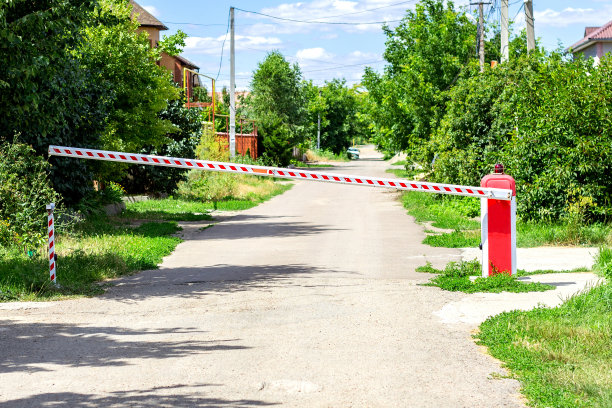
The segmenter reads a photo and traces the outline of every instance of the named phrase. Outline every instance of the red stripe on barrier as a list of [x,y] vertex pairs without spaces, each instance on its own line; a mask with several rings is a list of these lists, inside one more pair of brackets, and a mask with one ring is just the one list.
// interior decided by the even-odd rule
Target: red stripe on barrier
[[380,185],[385,185],[384,182],[379,180],[378,183]]
[[278,171],[278,174],[282,176],[283,176],[286,174],[282,171]]
[[130,158],[134,161],[138,161],[138,159],[134,156],[130,156]]
[[295,173],[291,172],[288,172],[289,175],[293,177],[295,177]]
[[105,157],[104,154],[100,153],[97,153],[100,158],[104,158]]
[[372,185],[375,183],[373,181],[368,179],[367,182],[368,184]]
[[322,178],[325,180],[329,180],[329,177],[325,175],[322,175]]
[[156,163],[160,163],[160,161],[156,158],[152,158],[152,160]]
[[336,181],[340,181],[342,180],[338,177],[334,176],[333,179]]
[[440,188],[436,186],[432,186],[435,191],[440,191]]
[[353,181],[349,178],[346,177],[344,178],[345,182],[351,183]]
[[400,186],[404,188],[407,188],[407,185],[404,183],[399,183]]
[[111,154],[108,154],[109,157],[113,159],[117,158],[114,156],[116,155]]
[[466,189],[467,192],[471,194],[473,194],[473,191],[469,189]]
[[193,167],[193,165],[191,161],[185,161],[186,165],[189,165],[187,166]]
[[307,178],[306,174],[304,173],[299,173],[301,177],[306,178]]
[[165,164],[172,164],[169,160],[165,159],[163,160]]
[[315,174],[311,174],[312,178],[314,179],[318,179],[318,176]]
[[119,155],[120,158],[124,160],[127,160],[126,156],[122,155]]
[[198,162],[196,162],[197,166],[201,168],[205,167],[204,166],[202,163]]
[[363,180],[358,179],[355,179],[356,182],[360,184],[364,183],[361,181]]
[[239,168],[244,172],[248,172],[248,169],[244,167]]
[[210,163],[206,164],[208,165],[208,167],[212,169],[213,167],[214,169],[214,165]]
[[394,182],[389,181],[389,183],[388,181],[389,185],[393,186],[394,188],[396,186]]
[[177,165],[181,165],[182,163],[180,161],[176,160],[174,160],[174,163]]
[[61,150],[56,148],[54,148],[54,151],[57,153],[61,153]]
[[82,152],[81,152],[77,150],[76,153],[77,155],[82,156],[83,155]]
[[51,227],[53,225],[53,221],[54,220],[50,219],[49,218],[48,227]]
[[149,162],[149,160],[145,157],[143,155],[142,160],[145,162]]
[[238,169],[234,166],[229,166],[231,170],[235,171]]
[[52,252],[51,254],[50,252],[49,259],[53,259],[54,257],[54,253]]
[[449,187],[444,187],[444,190],[448,192],[452,192],[451,191]]
[[422,188],[426,190],[429,190],[429,187],[428,186],[423,184],[424,185],[421,185]]
[[93,153],[89,152],[86,152],[88,156],[93,157],[94,157]]
[[486,195],[485,194],[483,191],[479,190],[477,190],[478,194],[482,195]]
[[418,186],[415,184],[410,184],[411,187],[415,189],[418,189]]
[[53,230],[51,231],[49,231],[49,237],[50,239],[53,235]]

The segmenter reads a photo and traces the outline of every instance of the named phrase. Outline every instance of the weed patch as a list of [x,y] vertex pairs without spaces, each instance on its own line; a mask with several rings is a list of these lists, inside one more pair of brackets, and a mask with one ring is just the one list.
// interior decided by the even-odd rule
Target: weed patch
[[439,270],[432,267],[430,263],[416,269],[417,272],[434,273],[439,275],[431,279],[425,286],[435,286],[448,291],[458,291],[466,293],[485,292],[497,293],[502,292],[522,292],[545,291],[554,289],[554,286],[531,282],[525,283],[520,281],[506,273],[500,273],[486,278],[480,277],[471,282],[470,276],[481,276],[481,263],[475,259],[474,261],[450,262],[443,270]]

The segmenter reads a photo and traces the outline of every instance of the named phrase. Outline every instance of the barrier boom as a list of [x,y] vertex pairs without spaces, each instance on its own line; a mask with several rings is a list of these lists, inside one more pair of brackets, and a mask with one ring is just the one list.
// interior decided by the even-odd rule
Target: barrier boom
[[50,145],[49,150],[49,155],[85,159],[121,162],[127,163],[213,171],[283,178],[375,187],[390,188],[401,190],[415,191],[483,198],[508,201],[512,200],[512,190],[496,188],[476,187],[414,181],[399,179],[373,178],[373,177],[307,171],[295,169],[280,168],[242,164],[150,155]]

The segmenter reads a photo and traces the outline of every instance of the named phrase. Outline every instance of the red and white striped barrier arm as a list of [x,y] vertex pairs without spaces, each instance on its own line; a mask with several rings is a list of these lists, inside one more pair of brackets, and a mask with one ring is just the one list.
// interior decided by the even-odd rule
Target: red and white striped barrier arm
[[46,206],[48,213],[48,245],[49,265],[50,279],[55,285],[56,281],[56,275],[55,252],[54,216],[53,212],[56,204],[52,203]]
[[121,162],[139,164],[224,172],[264,176],[270,176],[291,179],[317,181],[405,190],[494,199],[509,201],[512,196],[512,191],[503,189],[465,186],[413,181],[398,179],[375,178],[364,176],[344,175],[332,173],[313,172],[295,169],[290,169],[211,161],[160,156],[79,148],[50,145],[49,150],[49,155],[75,158]]

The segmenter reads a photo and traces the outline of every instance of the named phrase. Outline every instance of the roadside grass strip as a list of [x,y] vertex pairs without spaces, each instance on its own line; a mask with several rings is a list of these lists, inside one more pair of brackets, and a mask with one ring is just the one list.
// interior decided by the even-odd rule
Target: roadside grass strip
[[522,392],[533,407],[575,408],[605,408],[612,407],[612,248],[603,246],[595,260],[594,271],[607,279],[607,283],[601,284],[569,298],[561,305],[555,308],[539,308],[529,311],[518,311],[506,312],[490,318],[481,324],[479,333],[474,336],[479,344],[487,346],[491,355],[501,361],[522,384]]
[[[471,261],[451,262],[446,265],[445,269],[441,270],[432,267],[430,263],[416,269],[417,272],[439,274],[430,280],[425,286],[435,286],[448,291],[458,291],[466,293],[487,292],[493,293],[508,292],[518,293],[521,292],[540,292],[550,290],[554,290],[555,286],[533,282],[523,282],[506,273],[501,273],[485,278],[481,277],[482,271],[481,263],[477,260]],[[470,276],[479,276],[473,282],[470,278]]]
[[47,300],[75,296],[89,296],[102,293],[104,285],[99,282],[146,269],[155,269],[165,256],[171,253],[181,240],[171,235],[180,230],[175,222],[146,222],[135,228],[113,222],[104,216],[94,215],[77,224],[68,231],[60,231],[57,237],[56,246],[58,270],[57,287],[50,283],[48,277],[48,258],[42,254],[30,257],[17,248],[0,248],[0,301],[21,300]]
[[506,312],[488,319],[480,327],[480,333],[475,336],[479,344],[487,346],[491,355],[501,361],[522,384],[522,393],[528,398],[530,406],[539,407],[572,408],[577,407],[603,408],[612,406],[612,284],[598,286],[585,293],[573,296],[560,306],[552,309],[540,308],[529,311],[518,311]]
[[[453,230],[449,232],[435,233],[426,237],[424,243],[431,246],[452,248],[471,247],[477,247],[480,242],[480,201],[476,198],[468,197],[433,195],[420,192],[405,192],[402,196],[402,203],[410,215],[414,216],[417,222],[424,222],[431,221],[434,227]],[[595,223],[591,224],[567,222],[523,221],[519,219],[517,223],[517,247],[534,247],[546,245],[580,245],[591,246],[604,245],[612,243],[612,223]]]
[[[176,221],[188,221],[209,220],[213,219],[209,212],[215,209],[215,203],[207,201],[196,201],[173,197],[169,197],[164,199],[154,199],[136,202],[127,203],[125,211],[120,215],[122,218]],[[218,201],[216,205],[218,211],[234,211],[250,209],[290,189],[294,185],[287,183],[270,183],[271,187],[267,190],[263,192],[245,192],[240,198],[228,197]]]

